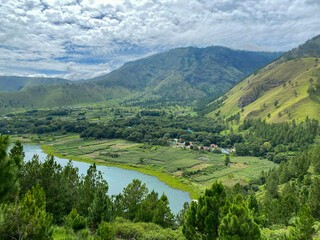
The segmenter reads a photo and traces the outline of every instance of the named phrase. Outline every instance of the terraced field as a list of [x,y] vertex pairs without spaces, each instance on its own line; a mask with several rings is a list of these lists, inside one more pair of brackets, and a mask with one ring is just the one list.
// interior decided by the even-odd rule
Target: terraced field
[[125,165],[134,166],[140,168],[146,168],[164,172],[177,178],[190,181],[201,188],[210,185],[216,180],[221,180],[228,185],[232,185],[238,182],[246,184],[249,179],[258,177],[261,171],[272,168],[277,165],[267,160],[254,157],[231,157],[231,163],[228,167],[224,165],[224,154],[217,154],[206,151],[196,151],[188,149],[169,147],[153,146],[131,142],[123,140],[84,140],[77,137],[66,139],[61,139],[47,145],[53,153],[63,157],[75,160],[83,159],[92,160],[102,163]]

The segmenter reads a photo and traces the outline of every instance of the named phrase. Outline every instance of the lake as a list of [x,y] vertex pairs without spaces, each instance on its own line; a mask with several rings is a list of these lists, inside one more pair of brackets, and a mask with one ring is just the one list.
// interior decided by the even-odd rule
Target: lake
[[[108,195],[115,195],[121,193],[124,188],[134,179],[138,179],[145,183],[150,193],[153,190],[159,193],[159,198],[163,192],[165,193],[169,200],[171,210],[176,215],[183,207],[184,202],[190,202],[191,200],[188,193],[183,191],[172,188],[157,179],[156,177],[144,174],[137,171],[99,165],[97,165],[97,169],[102,172],[103,178],[108,182],[109,188]],[[34,154],[39,155],[40,160],[44,160],[47,156],[42,150],[39,145],[23,145],[25,154],[25,161],[30,161]],[[90,165],[89,163],[73,161],[73,166],[78,168],[80,174],[86,174],[87,170]],[[56,161],[63,166],[67,164],[69,160],[56,157],[55,158]]]

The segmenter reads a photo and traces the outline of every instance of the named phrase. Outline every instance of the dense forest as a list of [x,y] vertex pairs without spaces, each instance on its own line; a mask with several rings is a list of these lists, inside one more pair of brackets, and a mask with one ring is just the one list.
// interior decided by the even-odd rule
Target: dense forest
[[8,153],[9,136],[0,135],[0,203],[0,239],[51,239],[54,234],[69,235],[71,239],[95,239],[170,239],[311,239],[316,232],[314,227],[315,221],[320,219],[320,206],[318,201],[320,194],[320,145],[305,151],[286,162],[281,162],[279,167],[267,172],[262,172],[260,177],[251,181],[249,185],[245,186],[238,184],[231,188],[227,188],[221,182],[216,182],[196,201],[192,201],[190,205],[186,203],[183,210],[175,217],[168,206],[168,199],[164,194],[160,196],[154,191],[150,192],[140,180],[135,180],[124,189],[121,194],[114,196],[107,196],[108,184],[102,178],[101,173],[92,164],[85,175],[79,176],[78,169],[73,166],[71,161],[64,168],[55,162],[54,157],[49,155],[44,161],[40,161],[38,156],[34,156],[31,161],[25,163],[23,148],[20,142],[16,143]]

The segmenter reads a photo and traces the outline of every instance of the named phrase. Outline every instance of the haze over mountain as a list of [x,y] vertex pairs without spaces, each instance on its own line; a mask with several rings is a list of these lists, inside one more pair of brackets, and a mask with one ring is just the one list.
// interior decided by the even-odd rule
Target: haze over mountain
[[243,81],[238,84],[220,98],[207,106],[203,113],[212,112],[208,115],[213,117],[219,115],[227,117],[240,113],[242,119],[247,118],[262,118],[272,122],[286,121],[292,119],[303,120],[308,116],[309,118],[320,119],[320,68],[318,59],[320,56],[320,34],[300,46],[286,53],[276,61],[271,63],[253,74]]
[[251,73],[256,69],[261,67],[278,57],[280,53],[256,52],[234,50],[222,47],[196,48],[191,47],[176,49],[161,54],[157,54],[146,58],[127,63],[122,67],[106,75],[83,82],[67,84],[58,84],[47,86],[43,85],[26,88],[20,91],[0,94],[0,108],[3,113],[6,109],[27,108],[35,108],[65,106],[74,104],[100,102],[104,101],[111,98],[119,98],[124,97],[133,102],[151,99],[158,101],[183,100],[192,100],[210,96],[218,96],[235,84],[238,81]]
[[40,85],[48,85],[62,83],[68,83],[72,81],[60,78],[56,78],[36,77],[28,77],[8,76],[0,76],[0,92],[3,92],[18,91],[24,88],[29,87]]

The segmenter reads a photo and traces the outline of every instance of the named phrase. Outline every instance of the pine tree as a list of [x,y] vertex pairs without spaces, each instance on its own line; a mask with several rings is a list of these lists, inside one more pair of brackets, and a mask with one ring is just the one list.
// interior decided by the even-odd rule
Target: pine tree
[[18,176],[21,170],[22,163],[24,155],[22,146],[20,142],[17,142],[15,146],[11,150],[9,157],[7,153],[9,142],[9,136],[0,135],[0,203],[6,200],[12,196],[12,194],[18,191]]
[[295,240],[302,240],[300,239],[306,240],[313,239],[312,235],[315,233],[315,229],[313,227],[315,219],[312,216],[311,211],[308,205],[303,205],[298,214],[298,217],[295,222],[295,228],[293,228],[290,232],[290,239]]
[[152,192],[148,194],[144,200],[143,200],[139,209],[134,220],[136,222],[152,222],[154,216],[154,212],[157,206],[159,200],[158,193],[156,193],[153,189]]
[[98,189],[95,194],[92,202],[88,210],[88,222],[94,230],[95,229],[96,229],[98,225],[101,221],[110,221],[112,216],[111,217],[112,211],[112,203],[109,197],[104,190],[105,189]]
[[158,202],[155,210],[154,213],[153,221],[154,223],[166,228],[168,227],[172,227],[174,223],[174,215],[172,214],[170,209],[168,205],[169,205],[169,202],[167,197],[164,193],[159,200]]
[[45,240],[52,239],[52,215],[46,212],[46,199],[45,194],[42,188],[38,185],[30,190],[24,195],[20,201],[17,196],[15,203],[11,203],[4,205],[0,208],[0,216],[3,216],[4,223],[0,221],[0,236],[7,236],[11,239],[30,239]]
[[99,224],[99,226],[94,237],[94,240],[111,240],[115,239],[115,234],[113,229],[107,222],[103,221]]
[[148,192],[148,190],[145,184],[142,184],[141,180],[135,179],[134,178],[133,182],[128,185],[123,191],[123,195],[122,204],[124,209],[124,213],[127,219],[133,220],[135,217],[139,209],[142,202],[145,198]]
[[239,194],[235,197],[234,202],[231,206],[227,215],[223,218],[220,226],[219,227],[219,239],[228,240],[228,239],[233,240],[233,239],[242,240],[253,239],[257,240],[261,239],[261,234],[259,226],[254,222],[253,218],[250,214],[250,212],[244,202],[242,195]]
[[185,221],[183,227],[183,233],[185,237],[189,240],[204,239],[213,240],[218,238],[218,230],[220,223],[220,219],[225,215],[229,205],[226,199],[226,194],[224,186],[221,182],[215,182],[210,189],[206,189],[205,194],[199,197],[198,202],[192,201],[190,207],[187,212],[185,216]]

